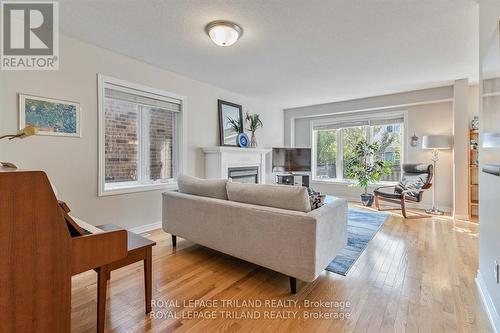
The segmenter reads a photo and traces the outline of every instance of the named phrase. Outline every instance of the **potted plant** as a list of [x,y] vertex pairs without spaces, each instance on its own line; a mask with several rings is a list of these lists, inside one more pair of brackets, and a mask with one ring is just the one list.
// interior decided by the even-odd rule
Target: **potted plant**
[[350,186],[358,186],[364,188],[364,193],[361,194],[361,200],[364,206],[371,206],[373,203],[374,197],[373,193],[368,193],[368,185],[380,181],[381,177],[391,173],[392,163],[380,160],[379,156],[376,154],[380,147],[378,142],[370,144],[365,140],[361,140],[354,147],[353,155],[350,160],[347,161],[347,167],[346,174],[357,182]]
[[236,146],[240,146],[239,143],[239,139],[240,135],[243,135],[240,133],[243,133],[243,122],[241,118],[239,119],[235,119],[228,117],[227,118],[227,123],[226,123],[236,134]]
[[257,146],[257,142],[256,138],[255,133],[257,129],[263,127],[263,123],[260,119],[260,115],[258,114],[249,114],[247,111],[246,115],[246,119],[249,125],[248,130],[252,133],[251,138],[251,142],[250,147],[252,148],[256,148]]

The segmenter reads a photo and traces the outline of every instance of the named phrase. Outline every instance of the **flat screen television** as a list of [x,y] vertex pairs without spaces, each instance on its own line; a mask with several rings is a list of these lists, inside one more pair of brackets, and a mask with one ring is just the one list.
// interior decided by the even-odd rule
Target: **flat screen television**
[[311,172],[311,148],[273,148],[272,161],[273,168],[273,172]]

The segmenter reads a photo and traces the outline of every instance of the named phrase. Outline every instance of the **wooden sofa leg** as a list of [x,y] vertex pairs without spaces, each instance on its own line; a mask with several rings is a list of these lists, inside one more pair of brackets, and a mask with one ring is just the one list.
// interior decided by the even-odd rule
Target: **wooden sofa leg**
[[296,294],[296,287],[297,283],[296,282],[296,278],[292,277],[289,277],[290,284],[290,288],[291,294]]
[[174,235],[172,235],[172,247],[175,248],[176,248],[176,243],[177,237]]

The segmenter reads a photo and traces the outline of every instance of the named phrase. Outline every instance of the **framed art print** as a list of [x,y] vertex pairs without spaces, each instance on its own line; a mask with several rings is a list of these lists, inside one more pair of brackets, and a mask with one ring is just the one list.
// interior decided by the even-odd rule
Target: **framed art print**
[[62,136],[73,137],[80,137],[80,103],[42,97],[19,94],[19,128],[21,129],[28,125],[32,125],[38,129],[37,135]]

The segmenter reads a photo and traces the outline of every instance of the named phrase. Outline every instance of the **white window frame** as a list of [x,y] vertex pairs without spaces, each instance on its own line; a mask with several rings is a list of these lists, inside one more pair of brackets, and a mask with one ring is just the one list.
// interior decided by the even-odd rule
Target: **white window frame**
[[[105,196],[147,191],[162,190],[174,190],[178,188],[177,183],[177,175],[185,170],[186,163],[186,144],[187,133],[186,129],[187,109],[187,97],[143,85],[129,82],[101,74],[98,74],[98,155],[98,196]],[[162,96],[180,101],[181,107],[181,111],[175,114],[175,123],[173,131],[174,142],[172,159],[173,163],[173,180],[166,182],[159,181],[143,182],[120,182],[106,185],[105,178],[105,91],[106,84],[110,84],[136,90],[142,92]],[[143,148],[138,152],[139,156],[137,170],[138,174],[146,172],[148,166],[143,161],[146,145],[144,143],[139,146]],[[139,126],[138,133],[139,140],[148,140],[141,131],[141,126]],[[141,111],[141,117],[146,117]],[[142,122],[147,119],[141,119]]]
[[[388,112],[378,112],[372,113],[368,116],[365,114],[355,114],[343,115],[336,117],[331,117],[324,119],[310,121],[312,152],[312,163],[311,174],[313,183],[330,183],[350,185],[354,183],[355,181],[343,178],[343,128],[337,129],[337,146],[336,169],[336,178],[327,179],[321,178],[317,178],[316,173],[317,160],[316,159],[316,146],[315,125],[327,125],[342,122],[371,119],[376,119],[393,118],[398,116],[403,117],[403,123],[401,163],[407,163],[408,148],[407,144],[408,138],[407,110],[402,111]],[[381,181],[370,186],[387,185],[392,185],[398,182],[386,181]],[[371,126],[367,126],[366,133],[367,141],[371,142],[372,131]]]

